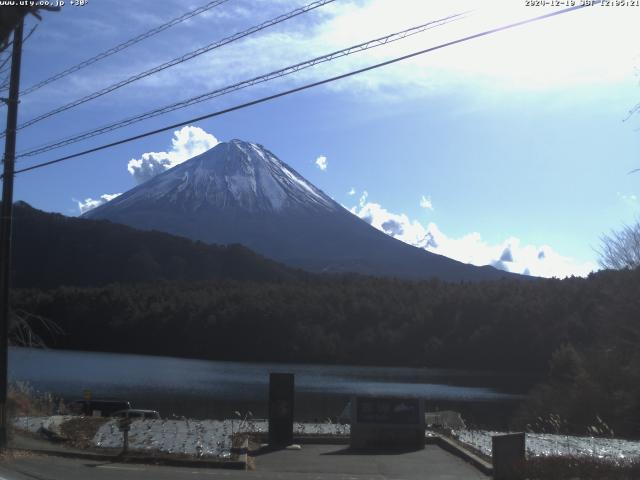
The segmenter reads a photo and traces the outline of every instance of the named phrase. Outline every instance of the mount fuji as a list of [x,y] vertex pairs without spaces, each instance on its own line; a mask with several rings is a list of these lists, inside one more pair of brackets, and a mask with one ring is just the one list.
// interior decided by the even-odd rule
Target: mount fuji
[[415,279],[437,278],[450,281],[495,279],[512,275],[489,266],[479,267],[459,262],[406,244],[379,231],[344,208],[261,145],[238,140],[218,144],[211,149],[150,179],[110,201],[84,214],[86,218],[108,220],[145,230],[158,230],[208,243],[225,244],[239,243],[265,256],[292,266],[315,272],[352,272]]

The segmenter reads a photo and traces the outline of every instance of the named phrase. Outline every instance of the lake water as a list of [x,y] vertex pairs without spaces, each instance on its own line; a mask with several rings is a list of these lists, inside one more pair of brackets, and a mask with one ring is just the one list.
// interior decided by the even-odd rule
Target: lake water
[[267,412],[269,372],[287,372],[295,374],[296,398],[296,417],[300,420],[312,420],[338,416],[351,395],[366,395],[416,397],[426,399],[428,409],[457,409],[477,425],[501,426],[531,381],[520,376],[493,373],[440,369],[225,362],[196,360],[167,357],[19,348],[11,348],[9,355],[9,380],[27,382],[37,390],[49,392],[66,400],[82,399],[83,390],[90,389],[94,398],[118,398],[130,400],[134,407],[157,409],[164,416],[176,415],[197,418],[228,418],[236,411],[252,411],[255,417],[265,417]]

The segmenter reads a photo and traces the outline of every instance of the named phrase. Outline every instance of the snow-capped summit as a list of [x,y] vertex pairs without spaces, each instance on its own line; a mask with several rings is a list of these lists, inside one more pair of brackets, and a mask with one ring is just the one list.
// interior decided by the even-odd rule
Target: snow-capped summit
[[263,146],[238,139],[219,144],[211,149],[150,179],[106,203],[84,214],[86,218],[105,219],[143,229],[158,230],[210,243],[226,244],[240,243],[268,257],[296,267],[325,272],[354,272],[410,278],[439,278],[449,280],[475,280],[497,278],[511,275],[493,268],[467,265],[405,244],[379,231],[338,204]]
[[[118,205],[123,208],[141,201],[160,201],[174,208],[184,211],[195,211],[203,208],[238,209],[248,212],[272,212],[290,209],[317,209],[334,210],[341,208],[324,193],[309,183],[299,174],[262,146],[236,139],[229,142],[221,143],[209,150],[155,177],[124,194],[108,206]],[[86,215],[90,218],[95,216],[95,212]]]

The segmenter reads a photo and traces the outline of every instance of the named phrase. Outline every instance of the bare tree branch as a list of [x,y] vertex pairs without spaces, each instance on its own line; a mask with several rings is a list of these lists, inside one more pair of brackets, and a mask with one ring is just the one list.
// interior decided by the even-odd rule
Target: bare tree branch
[[640,266],[640,221],[632,225],[625,225],[620,231],[612,231],[609,235],[604,235],[600,238],[601,244],[598,250],[599,258],[599,264],[606,269],[633,269]]
[[11,312],[9,331],[9,339],[11,344],[19,346],[42,348],[47,347],[43,338],[35,332],[36,323],[45,332],[51,336],[64,334],[63,330],[54,322],[38,315],[32,314],[23,310],[16,310]]

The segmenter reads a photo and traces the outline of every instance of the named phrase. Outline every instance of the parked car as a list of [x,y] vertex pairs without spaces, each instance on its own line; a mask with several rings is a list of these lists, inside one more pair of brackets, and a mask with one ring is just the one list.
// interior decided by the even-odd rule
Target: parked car
[[69,410],[73,413],[97,416],[108,417],[113,413],[118,411],[131,409],[131,405],[129,401],[118,400],[114,399],[96,399],[87,401],[83,400],[77,400],[69,404]]
[[159,412],[154,410],[132,409],[124,409],[119,411],[115,412],[110,415],[112,417],[134,419],[160,419]]

